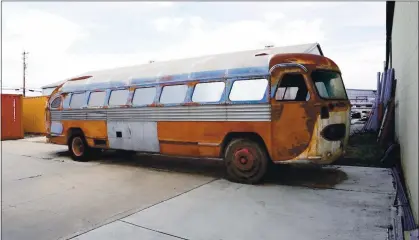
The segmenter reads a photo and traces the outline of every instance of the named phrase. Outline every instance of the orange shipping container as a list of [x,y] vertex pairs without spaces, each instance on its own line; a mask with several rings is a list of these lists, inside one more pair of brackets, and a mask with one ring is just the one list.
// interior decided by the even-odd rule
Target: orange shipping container
[[24,132],[27,133],[46,134],[46,133],[45,110],[48,98],[47,96],[42,96],[38,97],[27,97],[23,98],[23,124]]
[[10,94],[1,94],[1,140],[19,139],[24,138],[23,124],[22,119],[22,95]]

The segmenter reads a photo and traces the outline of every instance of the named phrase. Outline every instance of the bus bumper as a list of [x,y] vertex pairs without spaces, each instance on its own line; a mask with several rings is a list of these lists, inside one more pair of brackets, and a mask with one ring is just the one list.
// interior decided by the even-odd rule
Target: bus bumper
[[48,134],[46,137],[46,142],[48,143],[62,145],[67,145],[67,140],[65,136],[59,135],[60,136],[52,135]]
[[322,155],[318,155],[300,156],[296,158],[288,160],[278,161],[273,162],[277,164],[310,164],[323,165],[330,164],[334,162],[343,156],[345,153],[343,146],[342,147],[333,151],[333,153],[328,151],[324,152]]

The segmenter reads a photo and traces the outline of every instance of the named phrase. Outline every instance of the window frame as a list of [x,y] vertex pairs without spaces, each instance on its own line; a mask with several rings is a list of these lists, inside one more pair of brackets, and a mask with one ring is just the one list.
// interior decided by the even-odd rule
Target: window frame
[[[81,91],[79,92],[75,92],[71,93],[71,96],[69,101],[68,106],[70,109],[80,109],[86,107],[86,97],[87,91]],[[78,95],[79,94],[84,94],[84,99],[82,105],[79,107],[72,107],[71,104],[73,100],[74,95]]]
[[[106,106],[111,108],[115,107],[119,107],[128,105],[129,104],[130,92],[131,92],[129,88],[118,88],[114,89],[110,89],[109,91],[109,95],[106,100],[106,104],[105,104]],[[110,102],[112,96],[112,92],[117,91],[122,91],[124,90],[128,92],[126,100],[124,104],[116,105],[111,105]]]
[[[226,81],[222,80],[214,80],[212,81],[205,81],[199,82],[193,86],[193,89],[190,96],[190,100],[192,103],[205,104],[212,104],[221,103],[223,102],[223,98],[226,93],[227,86]],[[223,83],[223,89],[220,96],[219,100],[215,101],[194,101],[193,98],[195,93],[196,87],[200,84],[210,84],[212,83]]]
[[65,109],[70,109],[71,107],[70,108],[70,103],[72,95],[72,93],[68,93],[64,95],[63,93],[63,97],[62,108]]
[[[56,96],[52,101],[51,101],[49,105],[50,109],[60,109],[58,108],[62,107],[64,99],[63,98],[61,95]],[[58,107],[53,107],[52,104],[58,99],[60,99],[60,102]]]
[[[155,103],[156,99],[159,94],[159,86],[145,86],[143,87],[138,87],[134,89],[130,103],[131,106],[136,107],[143,106],[147,106],[151,104]],[[134,100],[136,92],[139,89],[147,89],[150,88],[154,88],[155,90],[155,94],[152,102],[147,104],[134,104]]]
[[[257,103],[268,103],[269,101],[269,90],[271,85],[270,80],[270,76],[268,75],[262,75],[264,76],[259,76],[240,78],[236,78],[227,80],[226,85],[229,87],[225,89],[226,101],[233,104],[250,103],[250,104]],[[230,97],[231,94],[234,86],[235,81],[247,81],[249,80],[266,80],[267,82],[266,88],[262,98],[258,100],[231,100]]]
[[[273,93],[273,97],[271,98],[277,102],[296,102],[298,103],[307,102],[311,101],[312,97],[311,98],[312,94],[308,84],[307,77],[308,76],[303,73],[299,72],[286,72],[282,74],[276,85],[275,90]],[[306,100],[302,101],[298,100],[280,100],[276,99],[276,95],[281,83],[285,75],[300,75],[304,78],[303,79],[307,90],[308,100],[306,95]],[[284,96],[285,94],[287,92],[284,92]],[[288,87],[285,88],[288,89]]]
[[[177,84],[172,84],[168,85],[160,86],[160,92],[158,98],[158,103],[164,105],[180,105],[185,104],[188,100],[189,97],[188,94],[190,88],[191,87],[186,84],[188,83],[179,83]],[[184,98],[183,98],[182,102],[174,103],[162,103],[161,100],[162,97],[164,92],[164,88],[167,87],[172,87],[175,86],[185,86],[186,88],[186,90]]]
[[[89,108],[103,108],[106,104],[107,92],[104,90],[100,90],[96,91],[91,91],[89,94],[89,95],[86,106]],[[97,92],[101,92],[105,93],[103,100],[103,102],[101,106],[89,106],[90,98],[91,100],[91,95],[95,93],[99,93]]]
[[[331,69],[332,70],[324,69],[316,69],[310,72],[310,78],[313,84],[315,90],[314,90],[319,98],[326,101],[350,101],[348,95],[347,90],[344,83],[341,72]],[[312,74],[315,72],[332,72],[338,74],[342,82],[342,85],[345,90],[345,95],[346,99],[338,98],[325,98],[320,95],[316,86],[315,82],[312,77]]]

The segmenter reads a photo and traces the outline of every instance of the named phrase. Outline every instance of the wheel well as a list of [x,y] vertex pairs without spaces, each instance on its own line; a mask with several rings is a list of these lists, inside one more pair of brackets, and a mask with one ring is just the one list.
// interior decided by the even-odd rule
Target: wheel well
[[247,139],[248,139],[257,143],[260,144],[260,145],[266,152],[270,159],[270,155],[268,151],[265,143],[263,139],[259,134],[252,132],[229,132],[224,138],[221,145],[220,157],[223,157],[226,149],[228,145],[232,140],[240,138]]
[[84,137],[84,133],[83,133],[82,129],[78,128],[70,128],[69,130],[68,128],[67,135],[67,143],[68,145],[70,140],[73,136],[77,135],[80,135]]

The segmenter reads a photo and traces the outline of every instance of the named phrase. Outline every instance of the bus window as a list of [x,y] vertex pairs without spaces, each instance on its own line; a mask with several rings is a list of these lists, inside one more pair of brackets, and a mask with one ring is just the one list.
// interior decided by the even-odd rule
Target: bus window
[[160,103],[165,104],[171,104],[182,103],[184,102],[188,87],[187,85],[174,85],[170,86],[167,86],[163,87],[162,93],[160,99]]
[[330,97],[329,96],[328,92],[326,88],[325,83],[321,82],[316,82],[315,84],[320,96],[322,96],[326,98]]
[[225,83],[223,82],[210,82],[208,83],[198,83],[195,87],[195,89],[192,96],[192,101],[195,102],[216,102],[220,101],[223,91],[224,93]]
[[309,97],[310,97],[308,91],[303,75],[299,74],[285,74],[280,82],[280,84],[276,92],[275,99],[278,101],[308,101]]
[[73,108],[81,108],[84,104],[85,97],[86,93],[75,93],[74,95],[73,93],[70,102],[70,107]]
[[133,101],[132,100],[133,105],[137,105],[137,106],[141,105],[145,105],[153,103],[156,93],[156,88],[154,87],[150,87],[148,88],[139,88],[135,90],[134,94]]
[[117,106],[126,105],[128,99],[129,91],[128,89],[123,89],[125,90],[113,90],[110,95],[109,104],[109,106]]
[[56,97],[52,102],[51,105],[50,105],[52,109],[55,109],[60,107],[62,100],[61,96]]
[[93,92],[91,93],[89,98],[88,105],[90,107],[102,107],[104,105],[106,94],[106,92],[102,91],[100,92]]
[[232,101],[257,101],[263,99],[264,96],[267,88],[268,83],[267,79],[253,79],[251,80],[242,80],[236,81],[234,82],[230,93],[229,98]]
[[311,75],[312,79],[314,82],[317,90],[320,97],[326,99],[342,99],[346,100],[347,98],[346,91],[343,84],[343,81],[339,73],[331,71],[324,71],[316,70],[318,71],[313,71]]

